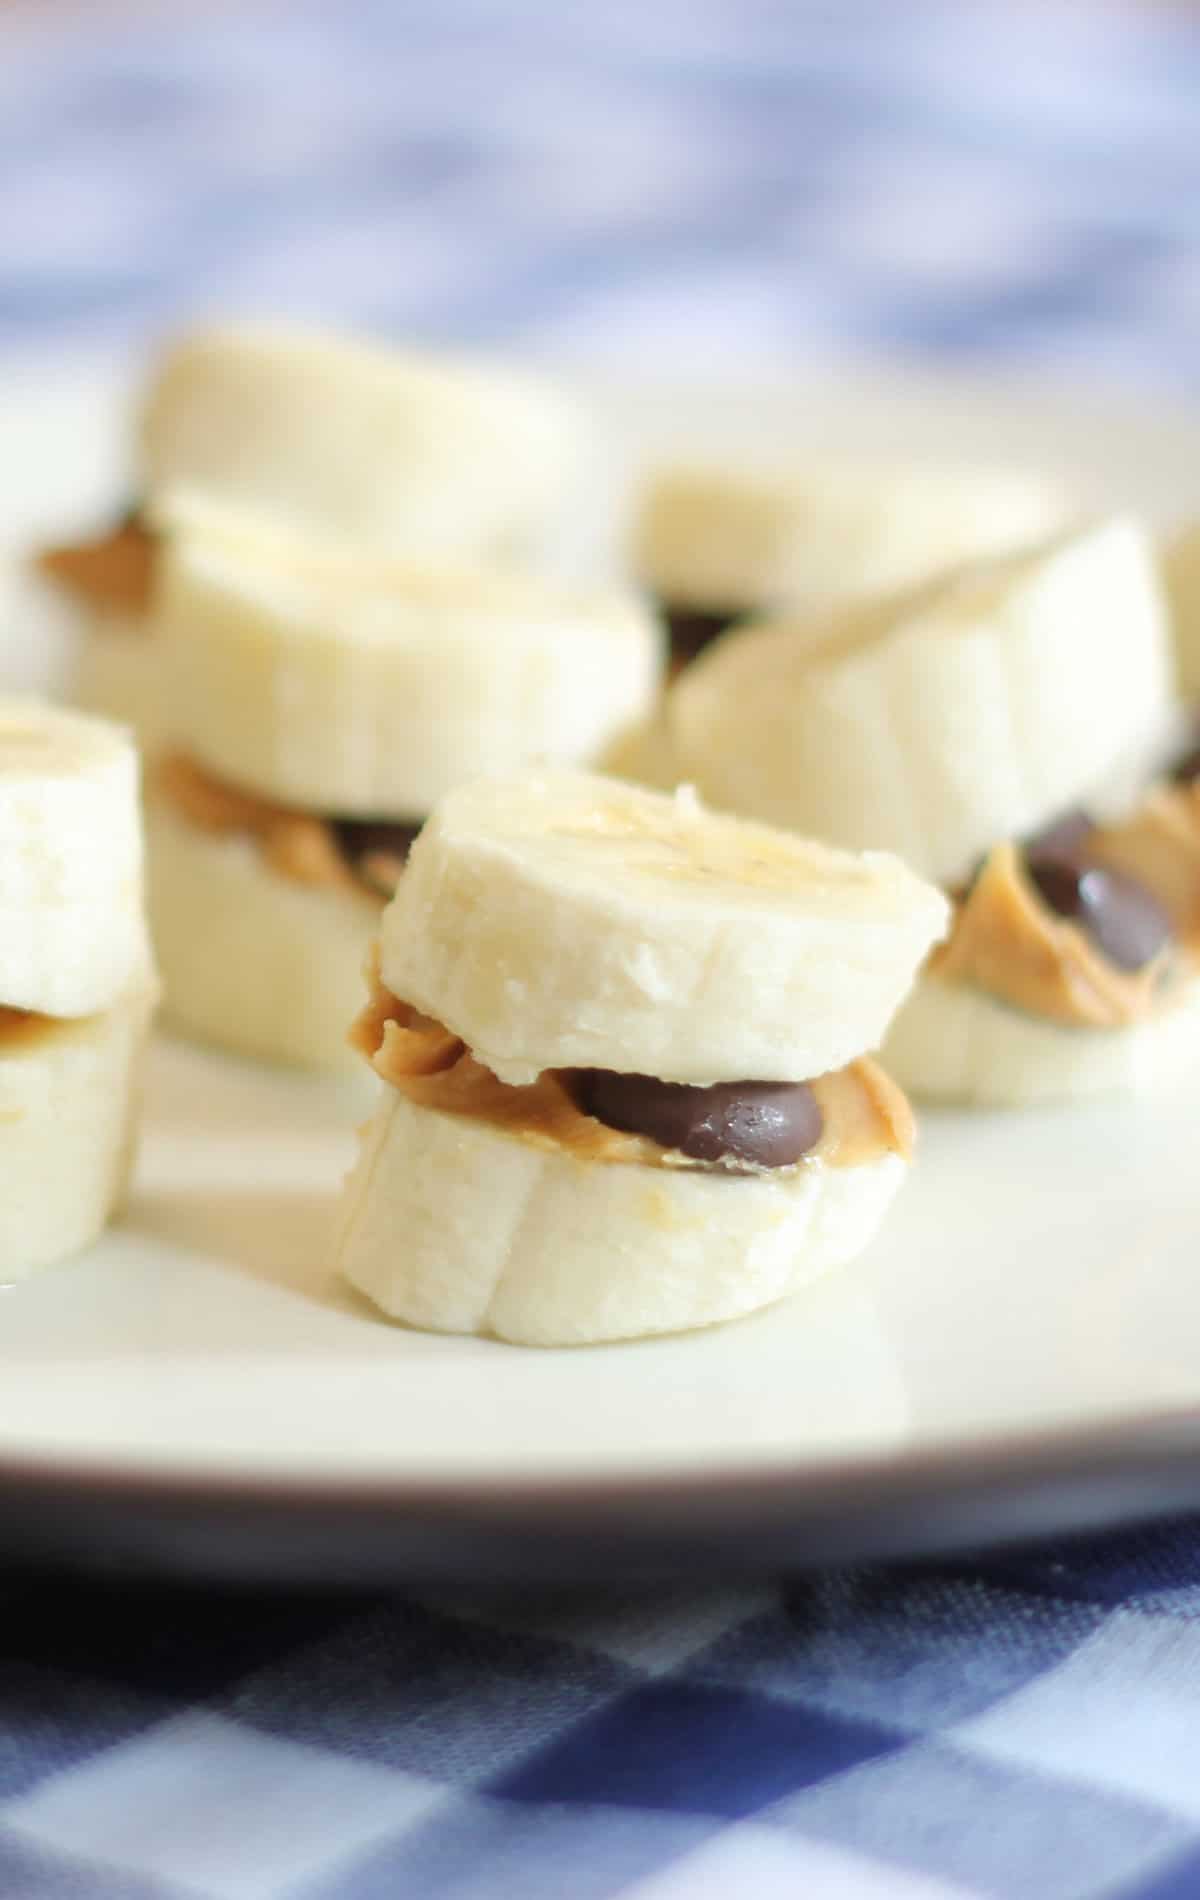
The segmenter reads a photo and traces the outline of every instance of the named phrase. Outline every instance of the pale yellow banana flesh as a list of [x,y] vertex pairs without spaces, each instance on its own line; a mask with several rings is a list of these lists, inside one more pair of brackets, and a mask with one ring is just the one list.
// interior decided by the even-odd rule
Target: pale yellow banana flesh
[[364,892],[298,883],[270,868],[252,839],[206,832],[159,799],[152,799],[147,813],[148,883],[151,923],[165,986],[166,1025],[236,1054],[366,1080],[366,1067],[347,1047],[346,1034],[363,998],[363,970],[371,940],[378,929],[380,905]]
[[392,1317],[437,1331],[492,1334],[514,1343],[543,1346],[581,1345],[711,1325],[767,1306],[858,1253],[871,1239],[907,1169],[894,1153],[842,1170],[815,1160],[771,1175],[744,1176],[622,1163],[582,1163],[568,1152],[538,1146],[481,1121],[424,1108],[387,1086],[364,1133],[361,1155],[345,1191],[336,1256],[339,1271]]
[[844,854],[706,812],[684,792],[670,798],[586,774],[546,772],[479,781],[444,800],[416,843],[381,930],[382,977],[395,994],[451,1027],[501,1079],[519,1084],[548,1067],[597,1066],[698,1083],[726,1079],[803,1079],[835,1069],[878,1044],[919,963],[948,920],[946,900],[892,858]]
[[156,989],[143,982],[102,1013],[78,1020],[44,1023],[33,1036],[0,1041],[0,1283],[15,1281],[79,1251],[94,1239],[122,1199],[133,1156],[139,1066],[156,997]]
[[681,776],[694,780],[715,806],[851,847],[894,850],[923,875],[954,885],[996,841],[1034,831],[1104,783],[1129,754],[1142,754],[1171,720],[1173,680],[1161,592],[1146,535],[1132,522],[1117,519],[1081,530],[1030,553],[964,570],[911,593],[849,607],[818,625],[784,618],[727,636],[681,675],[668,698],[668,723]]
[[87,1017],[107,1008],[138,979],[149,981],[150,955],[144,920],[137,754],[128,735],[112,725],[30,699],[0,698],[0,1005],[63,1017]]

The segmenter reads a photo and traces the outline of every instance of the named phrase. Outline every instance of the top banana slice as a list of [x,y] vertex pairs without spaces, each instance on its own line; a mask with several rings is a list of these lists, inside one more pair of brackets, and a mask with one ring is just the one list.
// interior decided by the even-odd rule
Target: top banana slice
[[342,815],[423,817],[438,797],[464,780],[534,761],[575,762],[589,759],[623,727],[648,712],[657,692],[663,636],[652,613],[634,596],[505,572],[429,566],[346,553],[318,553],[213,514],[192,517],[168,540],[159,603],[172,736],[210,769],[270,798]]
[[142,909],[142,865],[137,756],[129,736],[119,728],[25,698],[0,698],[0,1005],[60,1017],[83,1017],[107,1008],[152,968]]
[[637,570],[659,596],[675,605],[735,611],[783,604],[811,611],[847,598],[899,586],[966,559],[1006,552],[1052,532],[1067,520],[1068,500],[1051,479],[1024,472],[988,468],[844,467],[820,465],[804,472],[777,476],[688,468],[664,471],[647,492],[635,530]]
[[817,622],[785,616],[727,636],[681,676],[668,702],[668,721],[680,768],[712,802],[748,817],[788,826],[844,846],[895,850],[923,875],[953,885],[999,840],[1033,831],[1107,782],[1127,758],[1145,753],[1170,724],[1172,676],[1162,599],[1146,537],[1135,523],[1118,519],[1086,527],[1030,551],[954,571],[902,594],[852,604]]
[[850,855],[704,811],[686,789],[671,798],[585,774],[532,772],[466,786],[444,800],[417,842],[382,927],[382,979],[397,995],[450,1027],[500,1079],[519,1084],[552,1067],[595,1066],[695,1084],[727,1079],[799,1080],[823,1074],[877,1046],[929,946],[945,931],[945,900],[890,856]]
[[578,421],[567,398],[533,378],[288,327],[230,326],[188,336],[170,348],[146,397],[141,420],[141,457],[153,513],[169,520],[177,503],[197,494],[216,496],[286,530],[312,530],[376,549],[444,555],[508,552],[539,533],[575,467]]

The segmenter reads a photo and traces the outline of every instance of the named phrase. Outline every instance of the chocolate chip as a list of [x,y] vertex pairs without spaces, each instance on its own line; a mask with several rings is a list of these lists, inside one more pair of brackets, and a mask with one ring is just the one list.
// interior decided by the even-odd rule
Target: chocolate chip
[[680,607],[667,606],[664,610],[672,657],[680,662],[692,659],[708,644],[731,625],[739,616],[739,610],[717,611],[703,611]]
[[387,881],[371,873],[375,860],[403,865],[422,826],[422,821],[335,819],[330,822],[339,850],[351,869],[368,884],[383,889],[386,896],[392,894]]
[[1050,859],[1072,862],[1080,860],[1095,829],[1094,820],[1083,810],[1071,810],[1024,841],[1025,860],[1029,863]]
[[1177,783],[1189,785],[1200,778],[1200,744],[1197,744],[1172,766],[1170,777]]
[[1147,965],[1171,939],[1171,922],[1166,912],[1144,885],[1117,869],[1074,861],[1066,857],[1043,856],[1027,861],[1028,874],[1047,905],[1058,915],[1077,921],[1107,958],[1120,969],[1134,971]]
[[592,1069],[575,1073],[575,1097],[581,1109],[612,1128],[645,1136],[692,1159],[713,1163],[727,1157],[768,1168],[787,1166],[812,1149],[821,1139],[823,1120],[813,1091],[805,1083],[731,1082],[702,1087],[670,1083],[649,1076]]

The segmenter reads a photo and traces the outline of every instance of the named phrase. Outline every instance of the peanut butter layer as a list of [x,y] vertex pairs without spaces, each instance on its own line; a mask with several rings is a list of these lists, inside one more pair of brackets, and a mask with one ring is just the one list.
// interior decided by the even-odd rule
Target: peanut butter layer
[[363,861],[361,877],[353,870],[340,849],[330,821],[268,800],[208,773],[187,755],[177,752],[166,755],[156,765],[153,776],[155,789],[193,825],[217,835],[243,835],[253,840],[272,870],[299,883],[365,892],[383,902],[404,866],[381,853]]
[[52,1035],[61,1025],[60,1020],[37,1013],[0,1005],[0,1058],[34,1045]]
[[150,601],[156,564],[157,540],[135,516],[122,521],[117,527],[91,541],[52,547],[41,552],[35,559],[39,570],[102,615],[120,613],[136,619],[146,614]]
[[[484,1121],[542,1147],[565,1150],[581,1161],[659,1166],[697,1166],[646,1137],[611,1129],[578,1108],[569,1090],[569,1072],[548,1070],[524,1088],[505,1085],[471,1055],[464,1044],[442,1025],[416,1012],[386,989],[373,968],[370,1000],[351,1032],[351,1043],[364,1054],[383,1080],[423,1107]],[[861,1165],[889,1152],[910,1158],[915,1128],[907,1099],[877,1064],[865,1057],[842,1070],[810,1082],[824,1120],[821,1140],[806,1158],[841,1167]]]
[[1116,824],[1097,827],[1089,841],[1089,855],[1136,878],[1163,905],[1179,938],[1193,950],[1200,942],[1200,782],[1186,784],[1161,783],[1153,787],[1130,818]]
[[1004,844],[993,850],[957,912],[950,938],[934,952],[927,969],[944,981],[968,983],[1028,1013],[1069,1025],[1114,1029],[1146,1018],[1160,994],[1170,961],[1161,955],[1136,972],[1121,971],[1096,949],[1080,926],[1053,914],[1024,873],[1016,846]]

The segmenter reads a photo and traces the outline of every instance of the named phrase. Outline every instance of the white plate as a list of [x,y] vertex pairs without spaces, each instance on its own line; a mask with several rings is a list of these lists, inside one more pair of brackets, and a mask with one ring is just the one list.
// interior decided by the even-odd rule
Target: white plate
[[[13,1552],[299,1576],[399,1576],[468,1568],[510,1573],[747,1564],[920,1548],[1111,1519],[1200,1498],[1200,1199],[1192,1088],[1155,1102],[1026,1115],[924,1116],[920,1164],[875,1247],[855,1267],[764,1315],[707,1333],[621,1347],[549,1352],[411,1333],[384,1323],[330,1277],[325,1246],[331,1201],[353,1142],[354,1099],[335,1090],[164,1044],[153,1061],[143,1156],[128,1217],[85,1257],[0,1295],[0,1528]],[[658,453],[684,444],[747,454],[774,447],[1032,458],[1077,475],[1095,497],[1179,511],[1195,478],[1197,430],[1189,417],[1114,411],[1014,392],[878,378],[754,392],[604,392],[629,448]],[[120,396],[111,377],[62,373],[0,382],[0,435],[6,455],[0,542],[72,520],[120,492]],[[5,637],[10,675],[35,676],[45,661],[22,647],[21,588],[12,580]]]

